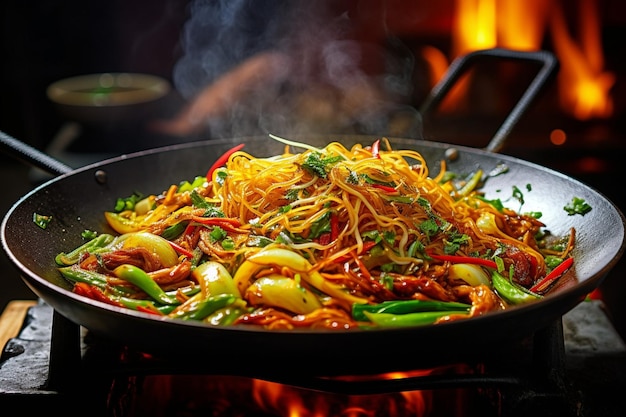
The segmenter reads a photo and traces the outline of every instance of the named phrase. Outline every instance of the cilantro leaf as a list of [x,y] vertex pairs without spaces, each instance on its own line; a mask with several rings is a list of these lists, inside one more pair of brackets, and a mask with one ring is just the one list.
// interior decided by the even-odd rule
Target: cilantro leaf
[[308,155],[306,159],[302,165],[303,168],[307,170],[321,178],[327,178],[327,166],[331,165],[343,160],[342,156],[327,157],[323,158],[321,153],[317,152],[313,152]]
[[327,233],[331,231],[330,221],[331,213],[332,212],[328,211],[322,215],[319,219],[312,224],[310,231],[309,238],[314,239],[320,237],[323,233]]
[[466,234],[462,234],[455,230],[451,230],[448,234],[447,238],[444,241],[444,252],[447,254],[454,254],[459,250],[461,246],[469,243],[470,237]]
[[419,229],[425,234],[429,237],[431,237],[435,235],[439,230],[440,229],[437,223],[434,219],[428,219],[419,224]]
[[190,195],[193,206],[200,208],[205,210],[203,217],[223,217],[224,213],[217,207],[209,203],[199,194],[194,190],[193,190]]

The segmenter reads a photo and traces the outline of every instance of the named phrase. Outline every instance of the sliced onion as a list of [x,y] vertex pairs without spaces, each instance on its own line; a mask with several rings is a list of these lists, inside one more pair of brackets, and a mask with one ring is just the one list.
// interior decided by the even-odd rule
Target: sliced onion
[[322,305],[315,295],[310,291],[305,289],[296,282],[296,280],[276,274],[272,274],[258,279],[246,289],[245,298],[253,305],[263,305],[281,308],[299,314],[305,314],[310,313],[317,309],[322,307]]
[[499,235],[500,231],[496,223],[493,213],[486,212],[481,214],[481,216],[477,219],[476,224],[481,232],[493,235]]
[[193,270],[192,275],[198,282],[205,294],[204,295],[205,298],[212,296],[223,294],[231,294],[241,299],[241,295],[230,274],[226,268],[221,263],[213,261],[209,261],[199,265]]
[[178,256],[176,252],[172,247],[168,241],[160,236],[147,232],[138,232],[134,233],[129,233],[123,241],[122,247],[126,249],[137,247],[142,247],[155,254],[160,260],[164,267],[171,267],[178,264]]
[[485,285],[490,286],[491,282],[488,275],[481,266],[470,264],[460,263],[458,264],[454,264],[449,267],[448,274],[450,278],[462,280],[472,286]]

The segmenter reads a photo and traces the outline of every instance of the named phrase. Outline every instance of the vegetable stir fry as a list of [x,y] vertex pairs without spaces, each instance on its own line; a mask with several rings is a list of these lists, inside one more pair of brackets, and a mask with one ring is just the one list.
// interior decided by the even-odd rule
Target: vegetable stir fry
[[368,146],[358,144],[349,149],[336,142],[319,149],[275,137],[286,145],[282,154],[267,158],[255,158],[239,146],[226,153],[202,177],[172,185],[160,195],[121,197],[114,210],[103,212],[108,223],[117,234],[98,234],[81,246],[55,257],[61,274],[72,283],[75,293],[113,305],[178,320],[194,320],[217,326],[260,326],[267,329],[367,329],[396,326],[419,326],[467,319],[540,299],[571,266],[575,234],[558,238],[546,233],[539,213],[523,213],[505,207],[500,200],[489,200],[479,191],[485,175],[480,169],[461,179],[446,169],[444,161],[437,177],[430,177],[426,162],[416,150],[394,150],[384,138]]

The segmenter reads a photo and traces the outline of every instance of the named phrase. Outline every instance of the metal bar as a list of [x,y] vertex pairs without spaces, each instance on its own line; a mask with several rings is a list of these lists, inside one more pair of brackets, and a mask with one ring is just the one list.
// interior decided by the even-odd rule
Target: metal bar
[[53,158],[31,146],[24,143],[1,131],[0,132],[0,149],[9,155],[32,166],[42,169],[46,172],[55,175],[62,175],[70,172],[74,169]]
[[430,375],[392,379],[362,380],[348,380],[317,378],[286,377],[271,381],[301,388],[337,394],[352,395],[371,395],[423,390],[473,388],[492,388],[517,387],[526,384],[525,380],[519,376],[507,375],[487,375],[475,374],[455,375],[443,374],[441,375]]
[[49,372],[47,384],[47,388],[58,392],[65,393],[76,391],[81,382],[81,367],[80,326],[70,321],[55,310],[53,310],[49,365]]
[[454,60],[443,77],[433,88],[420,108],[420,112],[422,116],[433,110],[442,100],[463,74],[478,60],[489,58],[535,62],[543,64],[531,83],[517,103],[508,115],[498,130],[484,149],[490,152],[498,152],[503,146],[510,132],[518,122],[558,67],[558,61],[552,53],[545,51],[532,52],[528,51],[516,51],[499,48],[475,51],[460,57]]

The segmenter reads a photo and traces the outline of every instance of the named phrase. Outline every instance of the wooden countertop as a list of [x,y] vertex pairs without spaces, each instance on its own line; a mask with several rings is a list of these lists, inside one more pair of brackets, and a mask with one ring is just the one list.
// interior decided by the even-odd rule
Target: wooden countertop
[[18,335],[21,329],[25,317],[29,308],[37,304],[37,301],[31,300],[15,300],[8,303],[1,316],[0,317],[0,349],[3,349],[7,342],[12,338]]

